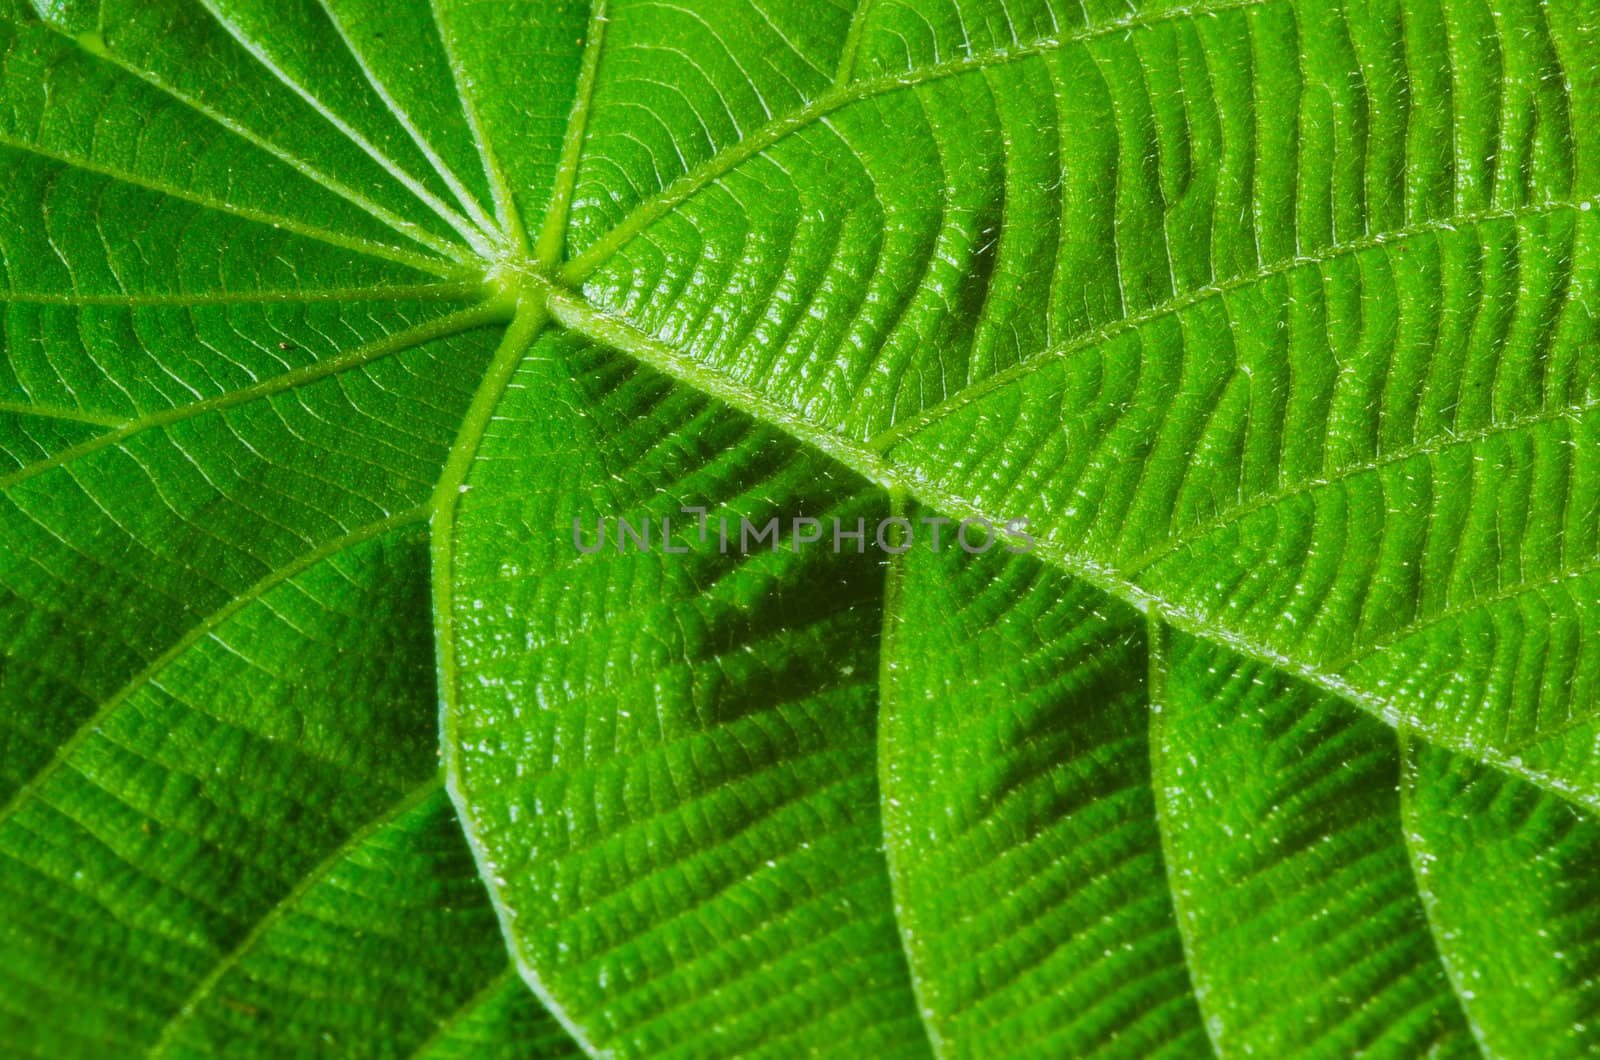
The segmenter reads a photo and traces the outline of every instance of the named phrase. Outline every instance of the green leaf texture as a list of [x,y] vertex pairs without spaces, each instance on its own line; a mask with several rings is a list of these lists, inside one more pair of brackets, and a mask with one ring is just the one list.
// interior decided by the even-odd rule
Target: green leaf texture
[[12,1048],[39,1055],[300,1056],[316,1050],[351,1055],[566,1055],[571,1045],[516,980],[441,781],[433,750],[424,542],[415,524],[347,539],[335,550],[269,577],[127,684],[4,808],[0,821],[6,900],[0,1032]]
[[[0,1041],[27,1056],[1408,1055],[1581,1056],[1597,1048],[1600,869],[1600,334],[1593,309],[1600,254],[1600,9],[1585,0],[510,0],[45,0],[0,5],[0,952]],[[872,528],[893,513],[915,524],[912,549],[720,547],[720,524],[806,516]],[[1026,520],[1031,550],[928,548],[926,518]],[[654,547],[579,552],[572,525],[650,520]]]

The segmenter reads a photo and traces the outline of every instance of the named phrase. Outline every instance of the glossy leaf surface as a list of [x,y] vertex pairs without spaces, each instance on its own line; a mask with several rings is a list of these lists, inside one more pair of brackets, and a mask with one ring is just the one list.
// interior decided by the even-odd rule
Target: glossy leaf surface
[[[0,1020],[24,1053],[544,1055],[1239,1053],[1579,1055],[1593,1044],[1593,813],[1600,811],[1600,477],[1594,277],[1600,266],[1600,14],[1588,3],[948,0],[825,1],[39,0],[0,19],[0,882]],[[927,548],[930,517],[1027,523],[1028,555]],[[861,521],[863,541],[722,547],[720,523]],[[651,548],[579,550],[572,526],[652,525]],[[872,532],[893,511],[917,521],[913,551],[892,557]]]

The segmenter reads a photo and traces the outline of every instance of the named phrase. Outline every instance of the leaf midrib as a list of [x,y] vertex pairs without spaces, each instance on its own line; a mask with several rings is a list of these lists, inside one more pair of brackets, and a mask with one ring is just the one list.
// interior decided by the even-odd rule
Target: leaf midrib
[[[917,478],[916,470],[893,463],[869,446],[822,429],[730,377],[715,373],[629,323],[594,308],[577,296],[558,288],[550,292],[548,304],[554,321],[590,340],[631,357],[786,434],[890,492],[901,491],[952,518],[985,520],[1000,526],[1017,513],[996,513]],[[1569,785],[1494,750],[1473,746],[1451,733],[1438,733],[1424,718],[1397,710],[1391,702],[1362,691],[1337,672],[1286,656],[1275,647],[1212,625],[1184,605],[1087,556],[1080,555],[1047,539],[1038,540],[1033,553],[1068,573],[1176,629],[1222,647],[1344,699],[1397,728],[1407,728],[1431,742],[1536,784],[1568,801],[1600,812],[1600,798],[1572,792]]]
[[[516,303],[502,343],[492,358],[444,464],[433,498],[430,548],[433,619],[440,705],[440,756],[446,787],[516,969],[537,998],[587,1055],[603,1057],[586,1030],[556,998],[524,950],[513,911],[504,903],[474,809],[462,786],[458,740],[453,738],[458,714],[458,679],[454,619],[454,519],[468,474],[494,410],[525,355],[549,323],[548,282],[538,273],[547,272],[563,257],[579,155],[598,70],[606,0],[591,0],[589,34],[563,141],[562,154],[535,247],[547,264],[518,289],[508,292]],[[525,244],[527,228],[509,195],[503,206],[514,243]],[[486,138],[474,127],[492,183],[497,173]],[[473,114],[468,95],[461,93],[463,109]],[[441,41],[447,40],[441,23]]]

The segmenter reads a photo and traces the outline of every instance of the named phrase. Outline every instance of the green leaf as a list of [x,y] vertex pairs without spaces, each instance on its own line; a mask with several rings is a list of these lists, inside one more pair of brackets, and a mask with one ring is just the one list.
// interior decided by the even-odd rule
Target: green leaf
[[[1412,1052],[1577,1055],[1593,1045],[1591,834],[1599,804],[1600,419],[1592,281],[1600,262],[1600,19],[1590,3],[953,0],[452,1],[38,0],[0,11],[0,889],[0,1029],[30,1055],[589,1052],[594,1054]],[[1026,524],[1033,555],[913,552],[889,565],[871,530],[891,511]],[[721,548],[718,520],[863,519],[864,548]],[[656,547],[583,554],[572,524],[649,517]]]
[[1600,1004],[1592,968],[1595,931],[1594,868],[1600,852],[1600,824],[1555,797],[1444,753],[1407,741],[1402,798],[1419,884],[1438,938],[1441,956],[1486,1047],[1498,1055],[1579,1055],[1596,1048],[1595,1013]]
[[1367,1051],[1397,1055],[1468,1055],[1476,1052],[1465,1014],[1454,995],[1419,898],[1401,821],[1398,745],[1394,733],[1312,689],[1179,635],[1159,653],[1152,735],[1158,803],[1173,899],[1206,1025],[1220,1052],[1344,1056]]
[[[902,485],[945,513],[1032,519],[1043,556],[1183,629],[1304,677],[1445,745],[1517,771],[1594,808],[1600,798],[1585,770],[1600,659],[1581,629],[1597,598],[1594,442],[1595,332],[1581,278],[1595,267],[1595,194],[1580,130],[1597,102],[1590,65],[1568,59],[1593,45],[1583,11],[1513,7],[1497,25],[1469,3],[1410,20],[1279,2],[1151,11],[1047,34],[1012,15],[1014,40],[970,37],[1008,24],[971,17],[945,23],[897,5],[868,7],[853,81],[695,164],[567,267],[597,308],[557,308],[559,320],[594,329],[689,379],[712,378],[728,397],[815,437],[851,465]],[[680,92],[727,97],[744,66],[729,60]],[[1474,65],[1450,55],[1450,31],[1487,40],[1495,52]],[[695,143],[682,108],[663,116],[661,137]]]
[[1598,1000],[1582,954],[1592,951],[1595,890],[1588,876],[1600,824],[1530,784],[1416,744],[1311,686],[1181,634],[1157,633],[1149,682],[1138,665],[1148,650],[1143,619],[1027,558],[917,552],[897,565],[883,744],[885,827],[898,913],[918,994],[936,1042],[947,1055],[1191,1055],[1213,1046],[1220,1055],[1470,1055],[1582,1055]]
[[12,1048],[29,1055],[294,1056],[329,1050],[345,1055],[457,1054],[563,1055],[571,1045],[517,982],[443,788],[433,749],[424,542],[412,525],[354,535],[319,555],[269,576],[119,690],[0,811],[0,848],[8,914],[0,941],[0,1032]]
[[[746,419],[584,342],[562,335],[537,342],[507,386],[456,511],[451,637],[457,650],[446,670],[457,697],[445,729],[457,791],[493,892],[511,910],[516,955],[594,1047],[655,1056],[678,1050],[736,1053],[824,1046],[879,1055],[921,1043],[892,912],[878,826],[874,731],[881,569],[870,553],[738,551],[739,520],[799,508],[854,523],[886,514],[867,484]],[[635,527],[668,519],[683,556],[607,550],[585,558],[573,552],[573,520],[591,528],[614,513]],[[702,547],[698,520],[678,509],[697,502],[715,510]],[[723,554],[721,518],[732,520],[733,548]]]
[[903,938],[933,1039],[946,1055],[1062,1055],[1193,1056],[1208,1048],[1169,894],[1152,782],[1146,624],[1139,614],[1055,571],[1023,558],[918,548],[897,563],[890,592],[894,617],[888,629],[881,743],[885,837]]

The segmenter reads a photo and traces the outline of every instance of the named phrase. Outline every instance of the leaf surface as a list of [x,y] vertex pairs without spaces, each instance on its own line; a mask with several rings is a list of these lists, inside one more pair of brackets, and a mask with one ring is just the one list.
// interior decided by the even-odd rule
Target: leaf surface
[[0,944],[0,1028],[10,1048],[27,1055],[298,1056],[333,1050],[343,1055],[450,1055],[470,1041],[477,1055],[565,1055],[571,1043],[516,981],[485,893],[446,797],[433,750],[424,543],[415,523],[345,541],[337,552],[272,576],[105,702],[93,728],[60,746],[50,764],[0,808],[0,854],[8,914]]
[[919,997],[945,1055],[1061,1055],[1192,1056],[1209,1050],[1168,888],[1152,777],[1146,624],[1141,615],[1028,558],[921,549],[898,560],[891,582],[881,742],[885,839],[899,919]]
[[[1045,6],[867,5],[848,84],[797,78],[806,102],[767,121],[729,106],[731,127],[760,123],[731,146],[714,142],[566,268],[595,308],[558,306],[556,314],[785,425],[867,474],[898,484],[946,514],[1032,520],[1045,558],[1185,630],[1312,681],[1434,741],[1521,774],[1593,808],[1600,804],[1586,767],[1598,660],[1582,629],[1597,597],[1594,443],[1594,326],[1579,278],[1595,267],[1594,184],[1579,126],[1596,103],[1588,73],[1566,74],[1592,37],[1581,13],[1515,6],[1494,23],[1474,4],[1447,5],[1436,18],[1398,19],[1316,5],[1248,2],[1142,10],[1053,28]],[[661,109],[662,136],[694,144],[691,115],[742,95],[740,33],[729,24],[715,62],[659,75],[700,108]],[[1455,58],[1449,30],[1481,34],[1490,55]]]
[[[1209,0],[1199,4],[968,0],[508,3],[342,0],[39,0],[0,19],[0,648],[0,886],[48,911],[0,916],[7,1026],[35,1054],[353,1051],[679,1053],[1419,1052],[1566,1055],[1588,1048],[1597,687],[1600,517],[1594,277],[1600,30],[1590,5]],[[1027,523],[1033,556],[885,555],[869,539],[890,511]],[[863,519],[864,548],[720,548],[719,520]],[[657,547],[583,554],[571,524],[650,519]],[[435,749],[489,904],[483,905],[435,783]],[[527,990],[507,976],[491,910]]]

